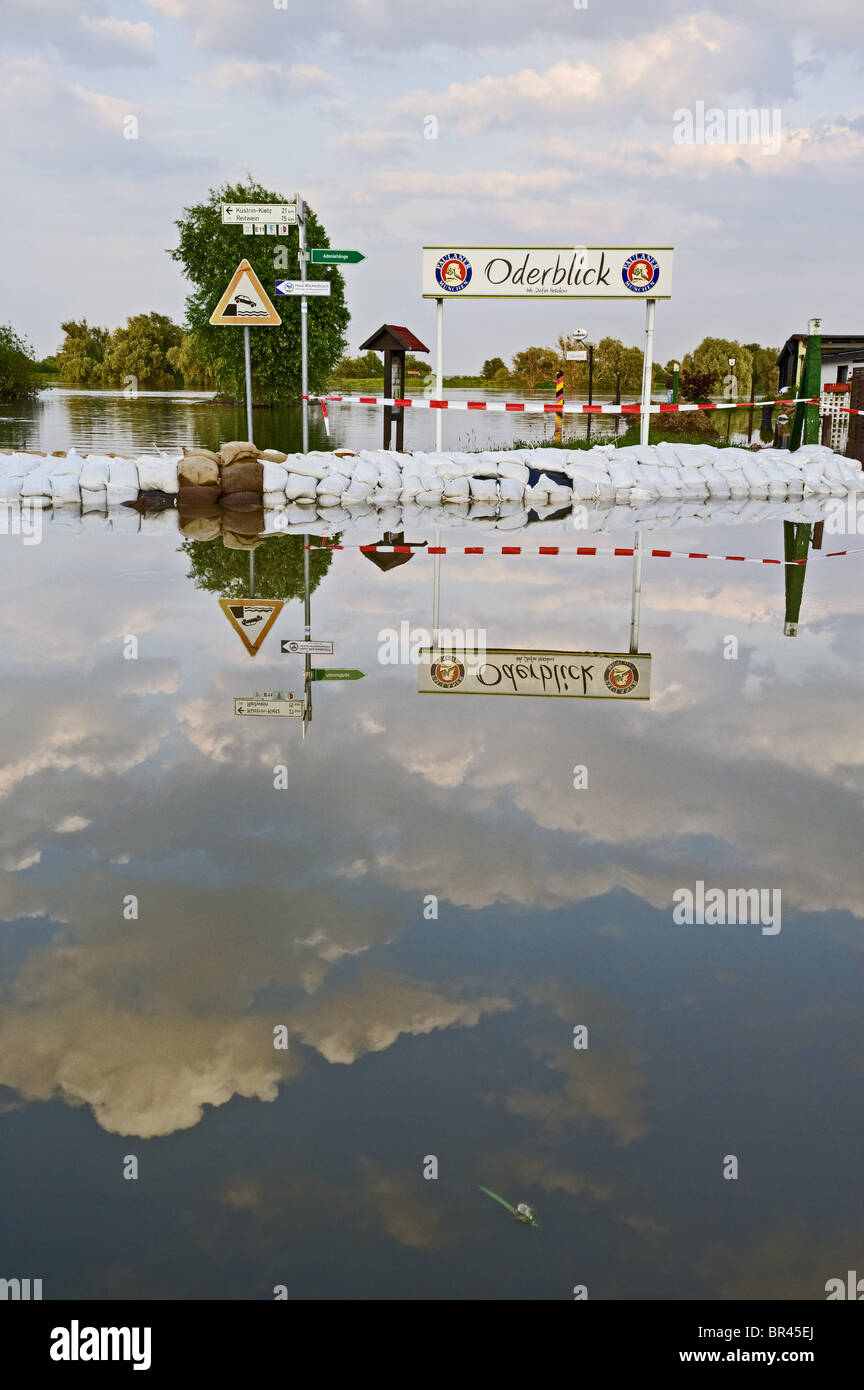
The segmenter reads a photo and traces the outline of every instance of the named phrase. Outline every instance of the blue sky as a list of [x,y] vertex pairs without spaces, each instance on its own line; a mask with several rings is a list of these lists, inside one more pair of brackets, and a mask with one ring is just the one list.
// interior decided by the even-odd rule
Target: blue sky
[[[864,137],[859,16],[850,0],[751,0],[722,4],[558,3],[534,8],[508,1],[418,6],[379,0],[276,5],[267,0],[1,0],[0,131],[8,191],[0,226],[3,284],[0,316],[31,338],[40,354],[57,349],[61,319],[85,316],[113,327],[134,312],[157,310],[182,319],[185,285],[165,250],[175,244],[174,218],[212,186],[247,174],[288,195],[300,189],[322,218],[334,246],[358,247],[368,258],[347,273],[351,350],[383,320],[406,323],[431,345],[434,308],[419,297],[422,243],[673,244],[677,250],[673,299],[657,308],[657,356],[686,352],[707,333],[777,344],[819,315],[827,332],[864,332],[854,286]],[[462,303],[447,310],[445,369],[472,370],[492,354],[507,358],[529,342],[545,343],[576,326],[640,342],[643,316],[632,303]],[[704,106],[780,108],[784,143],[773,157],[754,144],[676,145],[674,112]],[[139,139],[123,139],[124,116],[138,118]],[[437,139],[425,139],[429,115],[437,120]]]

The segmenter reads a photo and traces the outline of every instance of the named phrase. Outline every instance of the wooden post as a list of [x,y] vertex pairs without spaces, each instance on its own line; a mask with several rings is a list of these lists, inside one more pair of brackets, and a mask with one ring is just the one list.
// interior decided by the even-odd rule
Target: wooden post
[[[383,450],[389,450],[391,446],[391,439],[393,412],[390,406],[385,405],[383,409]],[[384,397],[390,396],[392,349],[384,348]]]
[[[797,636],[799,619],[806,572],[806,564],[787,564],[785,566],[785,595],[784,636]],[[811,539],[812,527],[810,523],[784,522],[784,553],[786,561],[799,560],[806,561]]]
[[[805,399],[821,397],[822,337],[822,319],[811,319],[808,324],[808,335],[801,381],[800,394]],[[810,406],[800,403],[795,408],[790,444],[790,449],[795,450],[803,443],[819,443],[819,405]]]
[[[845,456],[856,459],[864,465],[864,416],[851,415],[850,420],[848,441]],[[851,390],[849,404],[851,409],[864,410],[864,367],[853,368],[851,380]]]

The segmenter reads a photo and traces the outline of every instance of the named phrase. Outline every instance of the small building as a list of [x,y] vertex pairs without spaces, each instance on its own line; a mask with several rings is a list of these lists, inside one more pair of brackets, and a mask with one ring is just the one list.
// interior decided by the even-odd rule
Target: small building
[[[851,381],[853,367],[864,367],[864,335],[828,335],[822,334],[822,386]],[[794,388],[800,380],[803,367],[807,338],[807,334],[797,333],[787,339],[777,360],[779,372],[779,388]]]

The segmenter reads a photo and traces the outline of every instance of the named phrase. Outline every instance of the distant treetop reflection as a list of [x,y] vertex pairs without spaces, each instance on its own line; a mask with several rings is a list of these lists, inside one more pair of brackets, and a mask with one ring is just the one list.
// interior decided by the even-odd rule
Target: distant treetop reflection
[[[230,598],[247,597],[249,588],[249,550],[226,548],[221,535],[209,540],[185,540],[179,549],[189,557],[191,565],[186,577],[193,580],[196,587]],[[303,560],[304,554],[304,536],[283,536],[265,538],[255,549],[255,592],[260,597],[288,599],[304,596]],[[311,592],[315,590],[329,569],[333,557],[329,550],[313,549],[310,553]],[[321,538],[309,536],[309,544],[321,545]]]

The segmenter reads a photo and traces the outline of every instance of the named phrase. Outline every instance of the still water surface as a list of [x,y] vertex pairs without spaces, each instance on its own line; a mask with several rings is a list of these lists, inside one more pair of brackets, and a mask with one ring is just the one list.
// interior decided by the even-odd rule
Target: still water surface
[[[380,664],[381,632],[402,622],[431,627],[432,559],[421,555],[385,574],[353,550],[315,556],[312,633],[336,644],[328,664],[365,671],[363,681],[316,683],[312,724],[234,717],[233,698],[278,688],[302,693],[302,658],[280,655],[279,638],[302,637],[301,540],[275,537],[257,551],[258,573],[286,604],[258,657],[250,658],[217,605],[231,575],[219,540],[195,552],[176,535],[79,535],[48,527],[41,546],[0,537],[4,608],[0,978],[0,1188],[4,1195],[3,1275],[42,1278],[45,1297],[271,1299],[278,1284],[294,1299],[569,1299],[578,1284],[594,1299],[824,1298],[824,1284],[860,1261],[861,999],[862,598],[857,558],[811,561],[797,639],[783,638],[783,571],[769,567],[646,560],[640,649],[654,654],[649,703],[418,696],[415,666]],[[486,630],[488,645],[627,651],[631,562],[618,558],[444,557],[441,622]],[[782,926],[674,924],[672,893],[696,885],[782,890]],[[71,414],[78,447],[142,448],[159,418]],[[669,536],[676,547],[782,555],[782,523]],[[479,1183],[537,1210],[538,1238],[477,1189]],[[177,442],[177,414],[167,415],[158,442]],[[573,1048],[575,1026],[588,1028],[588,1049]],[[205,405],[188,408],[190,443]],[[738,659],[723,658],[728,636],[738,637]]]

